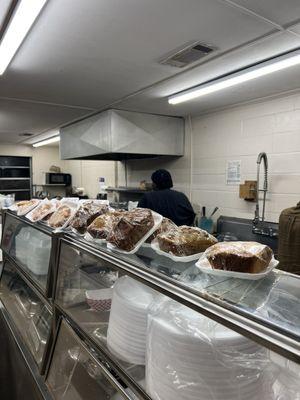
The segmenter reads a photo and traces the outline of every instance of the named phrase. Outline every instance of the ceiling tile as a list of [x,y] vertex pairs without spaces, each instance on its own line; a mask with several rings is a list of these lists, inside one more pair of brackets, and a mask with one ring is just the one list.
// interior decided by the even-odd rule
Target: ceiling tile
[[282,26],[291,24],[295,21],[299,20],[300,16],[300,0],[262,0],[234,0],[229,3],[234,3],[244,7]]
[[13,142],[27,140],[19,136],[20,133],[25,133],[25,132],[37,134],[56,127],[75,119],[79,118],[91,112],[90,111],[65,107],[16,101],[11,101],[0,99],[0,141]]
[[216,78],[225,74],[267,58],[273,57],[279,53],[294,49],[299,43],[299,38],[284,32],[280,33],[262,41],[258,44],[244,48],[217,59],[211,61],[206,64],[198,66],[192,70],[184,72],[180,75],[170,79],[148,90],[131,97],[117,104],[117,107],[130,110],[141,111],[181,116],[196,112],[201,113],[215,108],[255,99],[284,91],[296,89],[300,87],[299,74],[300,70],[299,66],[284,71],[279,75],[271,75],[267,78],[263,78],[256,81],[252,81],[244,93],[244,85],[234,90],[225,90],[216,94],[203,97],[195,102],[189,102],[173,106],[168,104],[167,97],[170,95]]
[[223,52],[268,33],[273,28],[256,18],[245,14],[216,0],[153,0],[149,1],[131,0],[51,0],[47,5],[5,74],[0,79],[0,91],[2,96],[22,98],[96,108],[102,107],[142,88],[177,73],[178,69],[160,65],[158,60],[173,50],[193,40],[199,40],[213,45]]
[[4,21],[8,11],[12,3],[12,0],[1,0],[0,5],[0,29]]

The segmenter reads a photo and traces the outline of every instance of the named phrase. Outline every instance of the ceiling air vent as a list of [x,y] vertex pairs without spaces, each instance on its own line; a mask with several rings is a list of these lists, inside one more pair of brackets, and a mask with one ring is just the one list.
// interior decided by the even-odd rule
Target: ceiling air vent
[[20,133],[19,136],[24,137],[29,137],[35,135],[32,133]]
[[161,61],[160,60],[160,64],[173,66],[178,68],[182,68],[187,66],[201,59],[216,50],[216,48],[197,42],[190,45],[186,46],[175,52],[175,54],[170,55],[166,58]]

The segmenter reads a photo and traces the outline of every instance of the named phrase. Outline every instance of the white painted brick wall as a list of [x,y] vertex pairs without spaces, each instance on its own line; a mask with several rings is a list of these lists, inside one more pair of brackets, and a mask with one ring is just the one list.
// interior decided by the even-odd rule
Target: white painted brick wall
[[300,93],[261,102],[254,103],[199,117],[195,117],[192,121],[193,133],[192,166],[192,201],[198,206],[207,206],[209,212],[215,206],[219,206],[220,210],[216,218],[221,214],[249,218],[253,218],[254,212],[254,205],[239,198],[239,186],[227,186],[225,182],[226,164],[228,160],[242,160],[242,180],[251,179],[256,180],[256,159],[259,152],[263,151],[267,152],[269,160],[269,190],[266,207],[267,219],[276,222],[281,211],[285,208],[295,205],[300,199]]

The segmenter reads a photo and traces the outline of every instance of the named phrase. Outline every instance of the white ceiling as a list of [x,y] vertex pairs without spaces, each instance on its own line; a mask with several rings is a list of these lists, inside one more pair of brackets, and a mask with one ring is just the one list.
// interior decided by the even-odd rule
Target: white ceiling
[[[300,87],[300,69],[296,68],[258,83],[206,97],[199,101],[178,106],[169,106],[166,99],[167,95],[260,60],[300,46],[300,0],[93,0],[48,0],[48,3],[6,72],[0,79],[0,140],[14,142],[23,140],[18,134],[24,132],[38,134],[65,124],[75,119],[112,105],[121,108],[179,115],[202,112],[246,100]],[[217,47],[217,51],[192,69],[184,71],[159,64],[159,60],[182,45],[195,40],[199,40]]]
[[12,0],[1,0],[0,5],[0,28],[3,23],[5,19],[6,15],[9,10],[10,7],[12,3]]

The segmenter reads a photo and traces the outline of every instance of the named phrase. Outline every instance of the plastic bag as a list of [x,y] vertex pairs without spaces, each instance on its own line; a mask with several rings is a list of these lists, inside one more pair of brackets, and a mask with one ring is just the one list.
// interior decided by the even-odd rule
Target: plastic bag
[[32,199],[30,200],[18,201],[10,207],[9,206],[9,210],[16,212],[18,216],[23,216],[25,215],[37,206],[40,202],[40,200],[36,199]]
[[214,269],[233,272],[250,273],[254,273],[255,274],[260,273],[266,270],[273,258],[273,252],[268,246],[254,242],[222,242],[213,246],[206,250],[202,258],[203,260],[207,259],[211,267]]
[[113,227],[107,238],[108,246],[110,249],[129,254],[134,254],[145,241],[159,226],[162,220],[162,216],[148,209],[137,208],[129,212],[125,212]]
[[26,217],[28,219],[32,222],[36,222],[41,220],[45,218],[48,215],[56,210],[56,203],[47,199],[43,199],[39,204],[39,205],[27,214]]
[[86,232],[87,228],[93,221],[96,218],[100,215],[105,214],[109,209],[108,202],[100,200],[90,200],[88,201],[80,202],[80,205],[73,218],[70,224],[71,229],[76,233],[83,234]]
[[147,391],[152,398],[158,400],[192,400],[200,398],[204,400],[259,400],[272,398],[271,364],[268,358],[266,349],[233,331],[174,301],[164,299],[161,304],[151,308],[148,319],[148,330],[146,360],[146,373]]
[[169,219],[164,217],[160,225],[156,231],[150,236],[148,238],[146,241],[146,243],[150,243],[149,244],[156,238],[158,234],[166,233],[172,230],[177,228],[177,226],[174,222]]
[[[165,253],[170,254],[176,257],[184,257],[201,254],[203,252],[209,247],[217,243],[217,239],[216,239],[211,235],[207,232],[201,229],[196,227],[180,226],[165,233],[159,234],[156,239],[160,250]],[[197,259],[197,256],[194,257]]]
[[101,215],[94,219],[94,221],[87,227],[87,231],[84,237],[87,241],[91,241],[100,242],[100,243],[105,242],[107,237],[111,231],[115,222],[120,218],[123,213],[122,211],[110,211],[105,214]]
[[78,208],[79,202],[78,204],[78,199],[70,199],[70,201],[68,198],[61,200],[60,204],[58,208],[51,216],[48,221],[48,225],[52,228],[56,230],[61,230],[66,228],[69,224],[73,218]]

